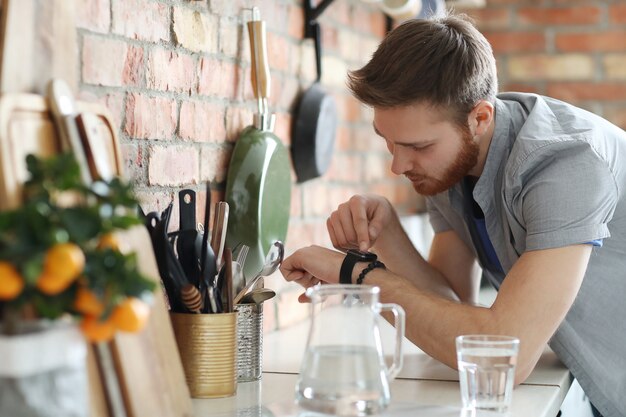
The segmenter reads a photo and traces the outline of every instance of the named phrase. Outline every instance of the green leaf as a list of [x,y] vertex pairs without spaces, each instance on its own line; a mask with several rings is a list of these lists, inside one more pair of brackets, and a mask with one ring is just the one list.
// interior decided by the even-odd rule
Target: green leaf
[[64,209],[59,212],[59,217],[62,225],[67,232],[71,241],[75,242],[80,244],[96,237],[102,230],[102,222],[100,217],[97,212],[93,208],[83,207],[72,207]]

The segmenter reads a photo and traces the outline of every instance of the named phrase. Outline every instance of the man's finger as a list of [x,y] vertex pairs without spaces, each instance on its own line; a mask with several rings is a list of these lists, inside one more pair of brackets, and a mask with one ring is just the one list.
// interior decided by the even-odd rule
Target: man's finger
[[371,243],[369,229],[369,223],[367,215],[366,205],[362,198],[357,198],[356,196],[350,199],[350,210],[352,217],[352,222],[356,235],[356,243],[361,251],[366,251],[371,247]]

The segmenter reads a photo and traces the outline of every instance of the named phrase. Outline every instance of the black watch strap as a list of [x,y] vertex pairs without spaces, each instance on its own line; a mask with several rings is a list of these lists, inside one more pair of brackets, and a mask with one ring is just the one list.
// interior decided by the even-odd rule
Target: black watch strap
[[369,252],[363,252],[355,250],[348,250],[340,268],[339,281],[340,284],[352,284],[352,274],[354,266],[357,262],[374,262],[377,258],[376,254]]

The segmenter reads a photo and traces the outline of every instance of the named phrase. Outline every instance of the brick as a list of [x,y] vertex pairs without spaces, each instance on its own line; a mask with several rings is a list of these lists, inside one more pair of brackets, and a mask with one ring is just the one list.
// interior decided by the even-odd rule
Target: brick
[[224,122],[225,115],[223,106],[215,104],[196,101],[183,101],[181,104],[179,134],[181,138],[199,142],[221,142],[225,140],[226,133]]
[[284,32],[286,28],[286,23],[289,16],[288,2],[281,2],[274,0],[256,0],[254,5],[258,6],[261,12],[261,17],[266,23],[268,32]]
[[229,106],[226,110],[226,137],[229,142],[235,142],[238,138],[244,128],[253,124],[253,111],[249,109],[239,107]]
[[179,8],[175,6],[173,13],[173,32],[175,43],[180,46],[195,52],[200,52],[215,53],[218,49],[218,41],[217,37],[218,31],[218,17],[180,6]]
[[353,17],[351,11],[353,6],[349,2],[341,1],[335,1],[332,5],[332,12],[325,13],[326,16],[328,16],[332,13],[333,20],[342,26],[351,26],[351,20]]
[[87,84],[118,87],[123,85],[123,74],[126,66],[125,62],[128,51],[128,45],[118,40],[105,39],[100,37],[92,36],[85,36],[83,40],[82,59],[82,78],[84,83]]
[[279,94],[275,95],[275,97],[272,101],[273,105],[272,107],[279,108],[283,108],[288,109],[296,104],[295,99],[298,95],[299,89],[299,82],[294,78],[289,78],[280,82],[281,87],[282,87]]
[[391,172],[390,168],[391,164],[391,156],[389,153],[385,154],[377,153],[370,153],[365,156],[364,168],[365,180],[367,182],[374,182],[386,179],[390,177],[392,178],[396,176]]
[[289,15],[287,25],[288,25],[287,34],[290,38],[302,39],[304,36],[304,13],[302,7],[297,5],[290,5],[288,11]]
[[222,16],[219,21],[219,28],[218,49],[220,53],[228,57],[240,59],[241,61],[250,62],[249,47],[242,47],[239,45],[248,45],[249,43],[248,39],[243,37],[248,35],[246,30],[241,30],[241,25],[236,19],[230,16]]
[[483,33],[491,45],[495,54],[502,53],[533,52],[543,52],[546,48],[546,39],[545,34],[537,32],[483,32]]
[[387,33],[387,21],[384,14],[376,12],[370,14],[370,19],[369,32],[378,39],[382,39]]
[[[303,213],[304,217],[322,217],[326,218],[334,208],[330,203],[328,196],[330,192],[329,185],[318,179],[316,180],[309,181],[302,187],[303,197]],[[320,196],[326,196],[326,198],[320,198]]]
[[75,0],[76,14],[76,23],[77,27],[100,33],[107,33],[109,30],[111,22],[110,7],[110,0]]
[[383,182],[377,183],[371,186],[372,192],[383,196],[395,205],[400,205],[407,204],[410,200],[415,192],[411,185],[406,181],[396,181],[394,182]]
[[613,30],[615,31],[584,33],[560,34],[556,35],[555,43],[557,50],[568,51],[600,52],[609,51],[622,51],[626,50],[626,30]]
[[544,94],[543,90],[535,84],[517,83],[505,83],[500,87],[500,91],[505,92],[510,91],[519,92],[523,92],[539,94]]
[[289,46],[285,37],[269,32],[267,35],[267,43],[268,61],[270,69],[282,71],[288,70],[289,66]]
[[388,152],[385,141],[375,133],[371,124],[356,126],[350,133],[351,135],[352,149],[356,151],[365,152]]
[[122,75],[122,83],[126,86],[140,86],[144,84],[145,73],[144,56],[144,52],[142,47],[130,45],[127,52]]
[[[521,2],[518,0],[486,0],[487,6],[488,7],[507,5],[517,5]],[[523,3],[526,4],[542,4],[544,0],[527,0]]]
[[159,3],[153,0],[112,0],[112,32],[132,39],[143,40],[152,42],[169,41],[170,37],[169,29],[170,27],[169,8],[166,4]]
[[302,198],[301,187],[297,186],[293,186],[291,190],[290,216],[290,219],[298,218],[302,217]]
[[[142,210],[146,213],[153,211],[162,212],[173,199],[173,194],[169,192],[157,192],[153,190],[148,190],[140,188],[135,190],[135,194],[141,206]],[[177,223],[170,222],[170,227],[173,228]]]
[[146,83],[148,88],[163,91],[183,92],[190,95],[194,91],[196,91],[196,65],[192,56],[167,50],[160,48],[154,48],[149,54],[146,72]]
[[122,124],[121,123],[124,118],[124,94],[120,93],[109,93],[111,94],[106,94],[98,99],[99,102],[106,106],[112,118],[113,123],[116,128],[120,129]]
[[626,4],[613,4],[615,5],[610,5],[609,10],[609,19],[611,23],[618,24],[622,24],[626,23]]
[[343,121],[350,123],[359,121],[361,118],[361,111],[364,106],[355,98],[347,95],[336,98],[336,103],[340,109],[340,116]]
[[292,121],[291,114],[286,112],[277,112],[274,130],[274,133],[284,146],[289,147],[291,144],[292,131],[291,129],[292,125]]
[[[303,42],[300,47],[300,54],[299,52],[301,63],[298,75],[303,81],[307,82],[311,82],[316,79],[316,71],[315,52],[313,43],[308,40]],[[328,74],[329,70],[324,63],[324,58],[322,54],[322,69],[323,67],[322,75]]]
[[542,80],[583,80],[593,78],[594,72],[594,67],[593,58],[587,55],[577,54],[555,56],[543,55],[514,56],[509,57],[508,66],[508,73],[511,80],[519,81]]
[[143,149],[141,145],[136,143],[124,143],[120,145],[123,163],[124,173],[124,177],[133,180],[136,184],[140,184],[145,180],[143,154]]
[[605,108],[605,115],[606,119],[623,129],[626,129],[626,106],[617,106],[613,107]]
[[[322,51],[332,51],[330,52],[336,51],[339,47],[339,32],[337,28],[329,26],[321,26],[321,34],[322,38],[321,42],[322,46]],[[355,46],[359,44],[352,45],[357,49],[359,49]]]
[[360,57],[361,53],[360,47],[360,39],[362,36],[352,31],[346,30],[342,30],[338,32],[338,41],[339,55],[347,61],[358,61]]
[[347,69],[346,62],[335,56],[324,56],[322,64],[323,69],[322,78],[322,83],[329,86],[333,86],[341,89],[345,88]]
[[333,181],[358,183],[362,177],[362,157],[358,155],[333,152],[331,155],[331,162],[328,171],[324,176],[328,181]]
[[623,80],[626,79],[626,54],[611,54],[607,55],[603,58],[603,62],[605,73],[608,79],[619,79]]
[[[350,27],[351,27],[360,32],[367,33],[371,30],[370,23],[370,14],[371,14],[370,10],[362,7],[353,7],[351,11],[350,19]],[[383,13],[378,11],[375,13]]]
[[126,103],[126,121],[124,131],[127,135],[134,138],[151,139],[169,139],[173,136],[176,126],[177,109],[176,102],[170,99],[151,97],[137,93],[132,93],[128,95]]
[[467,14],[473,18],[477,27],[481,30],[510,29],[511,27],[511,11],[507,8],[481,8],[479,9],[475,9],[467,10]]
[[[241,9],[245,8],[249,8],[253,6],[254,0],[209,0],[209,10],[217,14],[226,15],[235,15],[241,12]],[[244,15],[246,20],[251,18],[249,15]]]
[[214,146],[209,147],[202,147],[200,154],[200,180],[220,183],[225,181],[232,152],[232,147]]
[[568,83],[561,83],[549,84],[547,88],[547,95],[553,97],[566,101],[570,101],[574,102],[591,100],[606,101],[621,101],[626,100],[626,85],[622,82],[570,82]]
[[199,167],[198,152],[196,148],[175,146],[152,146],[149,151],[148,160],[148,180],[150,185],[171,186],[180,186],[197,183],[199,178]]
[[335,150],[340,151],[345,151],[351,149],[351,136],[348,128],[344,127],[346,126],[339,125],[336,132],[335,143]]
[[523,24],[530,25],[587,25],[599,23],[601,15],[601,8],[592,6],[579,6],[575,7],[562,7],[556,8],[528,7],[520,8],[517,12],[518,21]]
[[298,300],[298,296],[304,292],[304,289],[295,283],[290,283],[290,289],[281,291],[280,296],[276,298],[275,302],[276,306],[276,312],[275,316],[277,321],[276,326],[277,329],[282,329],[287,328],[301,322],[309,316],[310,312],[310,306],[306,303],[300,303]]
[[[599,3],[609,3],[607,2],[599,2],[596,0],[543,0],[543,4],[549,4],[551,1],[553,5],[557,6],[564,5],[568,6],[575,5],[589,4],[590,5],[596,5]],[[538,1],[540,0],[535,0]]]
[[208,96],[215,96],[223,98],[234,99],[237,97],[239,81],[239,69],[235,64],[210,58],[201,58],[199,62],[199,71],[198,94]]

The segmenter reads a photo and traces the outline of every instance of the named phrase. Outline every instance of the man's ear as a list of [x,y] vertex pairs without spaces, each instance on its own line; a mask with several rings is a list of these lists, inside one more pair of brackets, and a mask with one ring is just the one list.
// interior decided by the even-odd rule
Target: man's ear
[[495,112],[493,104],[485,100],[482,100],[477,103],[468,116],[468,125],[470,129],[474,134],[479,136],[485,133],[489,128],[493,120]]

